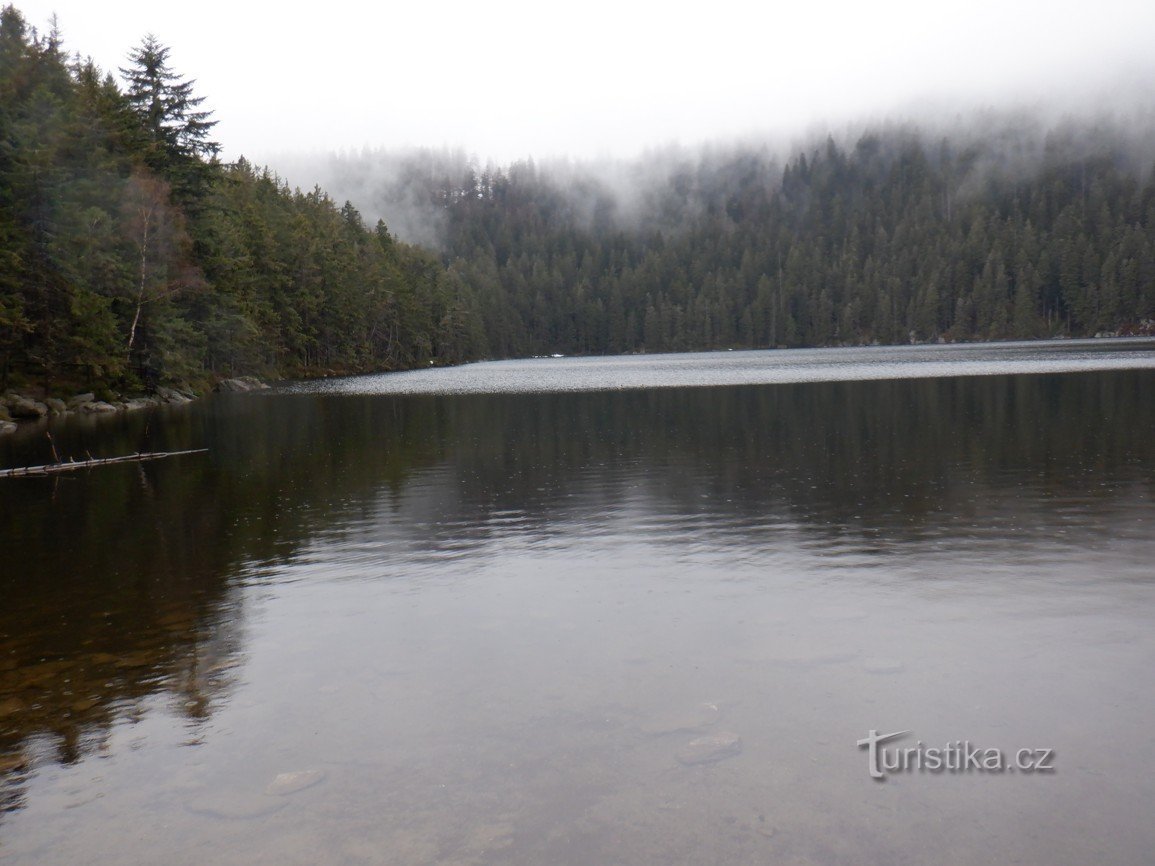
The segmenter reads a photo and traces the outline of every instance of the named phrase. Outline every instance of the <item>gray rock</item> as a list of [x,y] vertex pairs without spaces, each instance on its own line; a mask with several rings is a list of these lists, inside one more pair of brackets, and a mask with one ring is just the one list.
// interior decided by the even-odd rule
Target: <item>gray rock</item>
[[135,411],[155,407],[159,405],[159,401],[154,398],[135,398],[128,400],[125,404],[125,409],[129,411]]
[[318,770],[301,770],[278,774],[265,789],[265,794],[272,796],[286,796],[313,786],[324,780],[325,772]]
[[9,413],[6,402],[0,401],[0,421],[11,421],[11,416]]
[[36,419],[41,418],[48,414],[48,408],[45,404],[26,397],[19,396],[8,401],[9,415],[16,419]]
[[158,399],[165,403],[174,404],[183,404],[191,402],[191,398],[174,389],[162,386],[157,388],[156,394]]
[[697,738],[691,741],[677,751],[676,758],[682,764],[690,766],[714,763],[739,754],[742,750],[742,742],[739,736],[731,732],[718,732],[713,734]]
[[217,384],[214,390],[223,393],[241,393],[265,389],[269,386],[253,376],[246,376],[223,380]]
[[95,402],[95,394],[91,392],[76,395],[68,400],[66,404],[67,408],[71,409],[75,409],[84,404]]
[[0,435],[9,434],[15,432],[17,429],[17,425],[13,422],[4,420],[0,420]]
[[65,402],[57,398],[46,398],[44,402],[47,406],[51,414],[56,415],[61,415],[67,413],[67,406]]
[[83,404],[79,407],[81,411],[92,414],[107,413],[112,413],[118,411],[114,405],[101,401],[90,402]]

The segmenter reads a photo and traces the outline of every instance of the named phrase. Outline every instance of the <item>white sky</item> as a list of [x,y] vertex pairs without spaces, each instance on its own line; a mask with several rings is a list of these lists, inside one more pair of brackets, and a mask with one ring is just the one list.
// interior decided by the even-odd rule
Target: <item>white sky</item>
[[242,153],[260,163],[288,152],[415,145],[452,146],[505,162],[519,157],[625,155],[676,140],[688,144],[756,131],[788,132],[884,112],[902,111],[928,99],[946,107],[1048,101],[1126,82],[1150,92],[1155,78],[1155,0],[961,0],[786,2],[588,0],[575,5],[523,0],[407,0],[399,2],[252,3],[245,0],[169,3],[162,0],[39,0],[14,3],[41,30],[55,10],[67,46],[113,71],[147,31],[171,46],[174,69],[192,79],[220,122],[215,131],[228,159]]

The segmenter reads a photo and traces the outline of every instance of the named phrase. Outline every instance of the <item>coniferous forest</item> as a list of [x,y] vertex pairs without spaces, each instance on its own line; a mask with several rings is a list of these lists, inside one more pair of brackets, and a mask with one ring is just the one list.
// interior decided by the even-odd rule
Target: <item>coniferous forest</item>
[[161,383],[201,384],[239,372],[277,376],[403,368],[435,361],[449,364],[478,354],[465,293],[433,255],[395,240],[382,223],[368,230],[352,205],[339,206],[321,190],[291,191],[274,174],[243,161],[224,165],[212,137],[214,122],[191,82],[174,70],[167,47],[149,36],[129,56],[120,79],[70,55],[55,32],[39,36],[11,5],[0,12],[0,363],[6,377],[143,390]]
[[1050,127],[990,128],[948,138],[899,125],[865,132],[846,147],[829,138],[780,162],[769,148],[750,145],[691,152],[673,151],[601,172],[572,164],[540,168],[531,160],[483,168],[460,153],[362,154],[331,159],[329,184],[335,189],[359,191],[372,207],[397,215],[412,234],[439,246],[449,271],[475,293],[489,352],[499,357],[547,353],[621,353],[730,348],[1020,339],[1150,333],[1155,312],[1155,151],[1135,145],[1130,130],[1090,127],[1070,121]]
[[[829,138],[784,158],[759,145],[658,153],[612,166],[481,165],[460,153],[363,154],[334,158],[326,168],[337,201],[319,187],[295,190],[271,170],[221,159],[211,110],[159,40],[147,36],[114,75],[78,58],[54,30],[42,36],[11,5],[0,12],[0,369],[6,382],[29,380],[147,390],[165,382],[200,386],[233,375],[308,376],[453,363],[484,357],[1022,338],[1150,332],[1155,314],[1155,186],[1150,159],[1116,128],[1089,129],[1071,121],[1017,133],[995,125],[954,136],[885,125],[841,143]],[[369,228],[347,197],[378,219]]]

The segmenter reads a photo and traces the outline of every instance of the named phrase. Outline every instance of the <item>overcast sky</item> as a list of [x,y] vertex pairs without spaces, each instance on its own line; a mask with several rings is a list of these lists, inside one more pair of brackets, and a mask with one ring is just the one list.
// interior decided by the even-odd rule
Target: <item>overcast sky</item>
[[1155,2],[1151,0],[1002,0],[781,2],[588,0],[574,5],[523,0],[369,3],[342,0],[305,4],[210,0],[188,3],[127,0],[39,0],[14,4],[41,29],[55,10],[67,47],[113,71],[147,31],[171,46],[174,69],[192,79],[220,123],[215,132],[229,158],[242,153],[260,163],[285,152],[382,146],[459,146],[484,158],[628,155],[677,140],[688,144],[762,130],[787,132],[884,113],[901,114],[926,101],[950,108],[1061,100],[1111,87],[1140,86],[1150,95],[1155,77]]

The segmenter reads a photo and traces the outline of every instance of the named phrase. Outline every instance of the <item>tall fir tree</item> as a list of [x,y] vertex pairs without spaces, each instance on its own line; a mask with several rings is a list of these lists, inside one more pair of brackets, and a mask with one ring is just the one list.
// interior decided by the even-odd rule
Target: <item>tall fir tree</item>
[[207,168],[221,150],[220,144],[209,137],[217,121],[211,119],[213,112],[200,108],[207,97],[194,95],[195,80],[186,80],[172,70],[169,64],[171,49],[159,42],[155,36],[147,34],[139,47],[128,53],[129,66],[119,68],[127,87],[125,95],[151,140],[145,160],[149,167],[170,181],[179,200],[187,206],[203,196],[208,180]]

